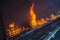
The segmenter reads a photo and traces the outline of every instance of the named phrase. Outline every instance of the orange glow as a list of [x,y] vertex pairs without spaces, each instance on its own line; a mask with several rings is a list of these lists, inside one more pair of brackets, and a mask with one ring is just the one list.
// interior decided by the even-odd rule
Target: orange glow
[[34,8],[34,2],[30,8],[29,15],[30,13],[30,21],[29,19],[30,25],[27,27],[23,26],[22,24],[22,27],[20,27],[16,24],[13,22],[8,25],[8,29],[6,29],[7,33],[8,38],[9,37],[13,37],[18,35],[29,30],[30,30],[32,29],[28,28],[30,26],[33,28],[35,28],[42,25],[46,23],[50,20],[56,19],[56,16],[53,14],[51,14],[51,18],[49,19],[50,18],[46,18],[36,19],[36,15],[33,8]]
[[41,24],[44,24],[45,21],[42,17],[40,20]]
[[48,21],[43,18],[42,18],[40,19],[41,25],[47,22]]
[[14,22],[13,22],[9,24],[9,28],[13,28],[14,26]]
[[36,15],[33,10],[34,6],[34,3],[33,3],[30,9],[30,15],[31,19],[30,20],[30,25],[33,27],[31,28],[35,28],[37,26],[36,21]]
[[37,20],[37,26],[43,25],[42,24],[40,20]]
[[13,37],[21,33],[22,33],[20,28],[17,26],[15,28],[15,25],[13,21],[12,23],[11,23],[8,25],[9,27],[10,28],[6,30],[7,34],[6,32],[7,36],[8,37]]
[[11,37],[18,36],[16,35],[20,34],[20,29],[11,30],[9,29],[6,31],[8,32],[7,35],[9,38]]
[[36,28],[36,27],[45,23],[47,23],[48,19],[48,17],[46,20],[42,18],[40,20],[36,20],[36,15],[34,11],[33,12],[34,4],[35,3],[33,3],[30,9],[30,24],[32,28]]
[[57,17],[53,14],[51,14],[51,20],[57,19],[55,18]]
[[48,20],[49,22],[49,18],[45,18],[47,22]]
[[33,12],[34,4],[35,3],[33,3],[30,9],[30,24],[32,28],[36,28],[38,26],[42,25],[46,23],[50,20],[53,20],[57,18],[58,17],[53,14],[51,14],[51,18],[50,19],[48,18],[42,18],[39,20],[40,19],[36,20],[36,15],[34,11]]
[[7,37],[11,38],[12,37],[16,36],[24,32],[24,31],[28,31],[30,29],[26,27],[26,28],[24,27],[20,27],[13,22],[8,25],[9,27],[10,28],[6,29],[6,33]]

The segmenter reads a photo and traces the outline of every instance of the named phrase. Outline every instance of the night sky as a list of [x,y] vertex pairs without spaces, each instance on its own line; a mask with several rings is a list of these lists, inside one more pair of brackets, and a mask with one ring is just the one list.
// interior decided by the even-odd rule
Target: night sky
[[4,25],[8,25],[10,21],[11,22],[14,21],[15,23],[19,25],[19,24],[24,22],[27,21],[28,21],[29,15],[29,10],[33,2],[34,2],[35,6],[34,7],[35,14],[37,15],[37,18],[46,17],[50,17],[48,16],[52,13],[57,14],[58,11],[60,11],[60,0],[2,0],[2,11],[3,15]]

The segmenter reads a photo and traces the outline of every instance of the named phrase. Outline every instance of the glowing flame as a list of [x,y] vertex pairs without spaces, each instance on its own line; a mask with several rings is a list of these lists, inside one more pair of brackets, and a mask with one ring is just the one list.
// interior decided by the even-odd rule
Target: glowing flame
[[57,19],[55,18],[57,17],[53,14],[51,14],[51,20]]
[[46,18],[46,21],[49,21],[49,18]]
[[36,16],[33,10],[34,4],[35,3],[33,3],[30,9],[30,14],[31,18],[30,21],[30,25],[33,27],[31,28],[35,28],[37,26],[36,21]]
[[6,30],[7,34],[6,32],[7,36],[8,37],[12,37],[16,36],[21,33],[21,30],[17,25],[16,28],[14,22],[13,22],[8,25],[9,27],[10,28]]
[[[33,12],[34,8],[33,10],[34,6],[34,2],[30,8],[30,24],[32,28],[35,28],[44,24],[45,22],[46,24],[49,20],[53,20],[57,18],[55,17],[58,17],[53,14],[51,14],[51,18],[50,19],[48,18],[43,18],[36,20],[36,15],[34,11]],[[29,28],[24,26],[20,27],[17,26],[19,25],[17,25],[13,22],[9,24],[8,27],[10,27],[6,30],[7,32],[7,36],[9,37],[13,37],[18,35],[24,32],[30,30],[28,29],[32,30]]]
[[36,15],[34,11],[33,12],[34,4],[35,3],[33,3],[30,9],[30,26],[31,24],[32,28],[36,28],[36,27],[45,23],[47,23],[48,19],[44,20],[46,19],[41,18],[40,20],[36,20]]
[[9,24],[9,28],[14,28],[14,22],[13,22]]
[[39,19],[41,20],[37,20],[37,25],[39,26],[44,24],[45,22],[46,24],[48,20],[47,20],[43,18]]
[[6,33],[7,37],[11,38],[12,37],[16,36],[24,32],[24,31],[28,31],[30,29],[26,27],[26,28],[24,27],[20,27],[13,22],[8,25],[9,27],[10,28],[6,29]]
[[40,21],[42,25],[45,21],[42,17],[40,20]]

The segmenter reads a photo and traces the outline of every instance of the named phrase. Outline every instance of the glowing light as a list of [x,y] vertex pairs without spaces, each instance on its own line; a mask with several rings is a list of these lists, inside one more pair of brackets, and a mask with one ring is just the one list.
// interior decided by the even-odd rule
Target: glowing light
[[33,3],[30,9],[30,24],[32,28],[36,28],[36,27],[45,23],[48,23],[46,22],[50,19],[47,18],[46,20],[42,18],[40,20],[36,20],[36,15],[34,11],[33,12],[34,4],[35,3]]
[[46,18],[46,21],[49,21],[49,18]]
[[40,20],[41,24],[44,24],[45,21],[42,17]]
[[57,19],[55,18],[58,17],[54,15],[54,14],[51,14],[51,20]]
[[8,37],[10,37],[8,38],[16,36],[22,33],[21,29],[17,26],[15,28],[15,25],[13,21],[12,23],[11,23],[7,26],[9,26],[9,29],[6,30],[7,34],[6,32],[7,36]]
[[13,28],[14,26],[14,22],[13,22],[9,24],[9,28]]
[[30,21],[30,25],[33,27],[31,28],[35,28],[37,26],[36,21],[36,15],[33,10],[34,4],[35,3],[33,3],[30,9],[30,18],[31,16]]
[[9,27],[10,28],[6,29],[6,36],[9,38],[19,35],[25,31],[28,31],[30,29],[26,27],[27,28],[23,27],[20,27],[16,24],[13,22],[8,25]]

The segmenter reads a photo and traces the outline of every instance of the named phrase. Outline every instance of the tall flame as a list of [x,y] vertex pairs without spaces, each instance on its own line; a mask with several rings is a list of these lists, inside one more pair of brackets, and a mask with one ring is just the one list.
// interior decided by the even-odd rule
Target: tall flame
[[45,23],[49,20],[47,18],[46,20],[43,18],[39,19],[41,20],[36,20],[36,15],[34,11],[33,12],[34,4],[35,3],[33,3],[30,9],[30,24],[32,28],[36,28],[36,27]]
[[33,3],[30,9],[30,15],[31,19],[30,20],[30,25],[33,27],[31,28],[35,28],[37,26],[36,21],[36,15],[33,10],[34,6],[34,3]]
[[[34,8],[33,10],[34,6],[34,2],[30,8],[30,24],[32,28],[35,28],[39,26],[45,24],[43,23],[47,23],[47,21],[56,19],[58,17],[53,14],[51,14],[51,18],[50,19],[48,18],[43,19],[45,18],[43,18],[36,20],[36,15],[34,11],[33,12]],[[28,31],[30,28],[24,26],[22,27],[18,27],[18,25],[17,25],[13,22],[8,25],[10,27],[6,30],[7,32],[7,36],[9,37],[13,37],[18,35],[24,32],[24,31]]]

